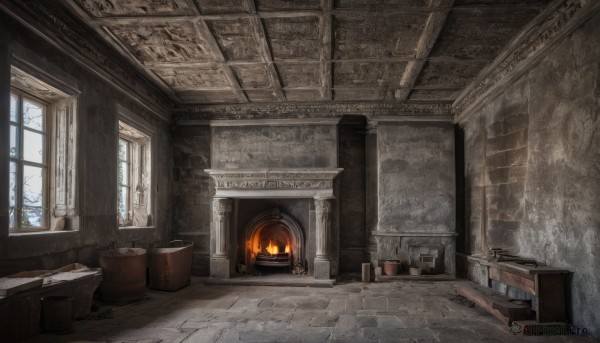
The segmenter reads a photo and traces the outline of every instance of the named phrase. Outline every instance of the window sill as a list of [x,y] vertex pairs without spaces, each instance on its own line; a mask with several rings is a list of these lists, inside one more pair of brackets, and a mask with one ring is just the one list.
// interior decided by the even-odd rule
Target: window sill
[[38,231],[31,231],[13,232],[9,232],[9,237],[33,236],[38,235],[64,235],[75,234],[79,232],[78,230],[70,230],[54,231],[46,230],[40,231],[42,230]]
[[121,230],[129,230],[146,229],[155,229],[158,227],[154,226],[122,226],[118,228]]

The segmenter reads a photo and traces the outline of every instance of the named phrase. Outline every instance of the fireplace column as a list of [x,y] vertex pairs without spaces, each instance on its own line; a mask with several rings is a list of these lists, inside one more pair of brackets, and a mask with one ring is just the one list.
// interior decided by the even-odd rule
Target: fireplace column
[[314,262],[314,275],[315,279],[330,279],[331,271],[331,265],[329,252],[332,211],[332,205],[333,197],[329,198],[315,198],[316,226],[316,256]]
[[230,264],[228,252],[229,215],[232,209],[231,204],[233,199],[227,198],[219,198],[215,197],[213,200],[213,216],[215,244],[215,251],[211,259],[210,268],[210,273],[211,277],[226,279],[230,278]]

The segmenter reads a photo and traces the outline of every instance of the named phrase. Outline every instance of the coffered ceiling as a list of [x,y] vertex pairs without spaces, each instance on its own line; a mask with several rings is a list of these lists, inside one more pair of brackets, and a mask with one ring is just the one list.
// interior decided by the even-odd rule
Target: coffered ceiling
[[72,11],[167,93],[178,104],[223,104],[297,101],[306,102],[349,101],[452,102],[469,82],[498,55],[499,51],[530,21],[546,6],[549,0],[319,0],[295,1],[291,0],[63,0]]

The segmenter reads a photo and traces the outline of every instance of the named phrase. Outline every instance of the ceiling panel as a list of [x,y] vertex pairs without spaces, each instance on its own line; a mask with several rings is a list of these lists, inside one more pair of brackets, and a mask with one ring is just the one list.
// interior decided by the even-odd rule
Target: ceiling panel
[[213,33],[222,52],[226,60],[231,61],[260,61],[261,59],[254,36],[251,22],[247,19],[242,19],[238,20],[207,21],[207,24]]
[[192,68],[177,68],[155,69],[153,71],[173,89],[177,91],[186,90],[216,88],[230,88],[230,86],[223,71],[220,67],[196,67]]
[[405,72],[407,63],[403,62],[385,63],[349,62],[335,62],[333,68],[333,78],[335,87],[380,87],[385,89],[398,87],[403,74]]
[[214,61],[213,55],[209,48],[207,43],[203,38],[199,37],[192,23],[160,23],[144,24],[133,23],[129,24],[113,26],[107,28],[139,62],[143,63],[150,62],[197,62]]
[[502,8],[479,8],[468,11],[451,11],[444,27],[431,53],[430,57],[438,57],[442,56],[466,59],[474,59],[493,60],[498,53],[524,25],[532,19],[539,12],[528,8],[524,9]]
[[434,62],[427,62],[418,77],[415,87],[425,86],[433,88],[433,87],[443,89],[454,88],[458,89],[463,87],[484,68],[487,62],[460,63]]
[[241,65],[231,66],[231,68],[242,88],[267,88],[272,86],[270,82],[267,73],[265,64],[256,64],[254,65]]
[[303,90],[295,89],[289,89],[285,91],[285,96],[288,101],[315,101],[320,99],[321,95],[320,91],[316,89],[312,90],[302,89]]
[[316,10],[320,9],[320,0],[300,0],[302,1],[294,0],[255,0],[256,7],[259,11],[280,10]]
[[284,18],[268,18],[263,20],[268,42],[272,52],[274,60],[296,59],[305,60],[317,60],[319,57],[319,18],[315,16],[304,16],[306,17]]
[[185,1],[177,0],[160,0],[162,1],[151,0],[74,0],[89,14],[94,17],[127,16],[159,16],[157,15],[168,16],[187,15],[195,13],[192,7],[191,9]]
[[403,8],[419,8],[423,9],[429,7],[430,0],[358,0],[335,0],[334,5],[336,9],[358,9],[363,11],[368,10],[385,10]]
[[246,5],[245,7],[246,0],[195,0],[195,2],[202,13],[206,14],[227,13],[246,12],[247,10]]
[[278,63],[277,68],[284,87],[318,87],[320,83],[321,71],[321,65],[318,63]]
[[410,15],[386,15],[376,16],[336,15],[334,22],[335,33],[334,42],[334,59],[375,59],[401,57],[415,57],[417,45],[428,17],[427,13],[415,13]]

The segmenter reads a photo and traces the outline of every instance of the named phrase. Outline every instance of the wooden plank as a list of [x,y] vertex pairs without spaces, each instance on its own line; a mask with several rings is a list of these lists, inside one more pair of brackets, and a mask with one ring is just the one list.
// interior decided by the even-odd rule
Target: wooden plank
[[416,60],[407,63],[406,69],[400,81],[399,88],[394,96],[400,100],[406,100],[409,94],[411,89],[415,84],[420,73],[425,64],[425,60],[429,55],[444,25],[449,12],[455,0],[436,0],[431,2],[430,9],[434,11],[430,14],[424,29],[422,33],[417,47]]
[[489,271],[489,278],[499,281],[513,287],[520,289],[524,291],[536,295],[535,282],[532,276],[531,278],[509,272],[495,268],[490,266]]
[[10,296],[22,292],[42,287],[43,279],[38,277],[22,278],[12,278],[6,277],[4,278],[0,278],[0,296]]
[[282,83],[273,63],[273,56],[271,50],[268,45],[266,35],[262,21],[258,16],[255,16],[250,19],[252,25],[254,37],[258,45],[258,49],[262,59],[266,66],[267,74],[272,85],[276,96],[279,101],[286,101],[285,95],[282,90]]
[[513,321],[530,319],[532,315],[530,306],[517,304],[510,302],[504,297],[489,288],[480,286],[475,284],[464,284],[458,286],[457,293],[467,298],[483,309],[497,318],[506,325],[510,325]]

